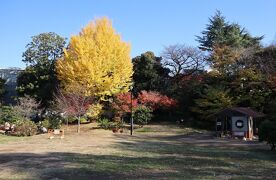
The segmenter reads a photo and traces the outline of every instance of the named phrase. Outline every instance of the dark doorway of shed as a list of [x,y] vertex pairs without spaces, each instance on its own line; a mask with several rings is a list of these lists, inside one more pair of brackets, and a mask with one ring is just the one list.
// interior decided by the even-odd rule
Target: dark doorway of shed
[[217,119],[216,126],[216,130],[218,134],[218,136],[231,136],[232,126],[231,117],[227,116],[222,117],[218,118]]

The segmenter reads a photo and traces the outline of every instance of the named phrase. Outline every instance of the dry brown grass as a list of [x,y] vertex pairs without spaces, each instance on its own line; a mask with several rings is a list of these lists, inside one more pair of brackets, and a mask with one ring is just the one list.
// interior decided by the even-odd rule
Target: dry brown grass
[[[5,137],[5,141],[0,145],[0,179],[116,179],[145,179],[149,178],[164,179],[228,179],[232,178],[243,179],[272,179],[276,177],[275,171],[276,167],[276,154],[269,151],[270,148],[258,142],[245,142],[237,140],[218,139],[214,138],[207,132],[196,131],[188,128],[180,128],[174,125],[151,125],[135,131],[133,136],[130,136],[126,130],[123,134],[99,129],[91,129],[95,124],[82,125],[81,133],[77,135],[75,126],[65,127],[65,139],[47,139],[47,135],[37,135],[32,137],[15,139],[15,137]],[[0,135],[0,141],[4,138]]]

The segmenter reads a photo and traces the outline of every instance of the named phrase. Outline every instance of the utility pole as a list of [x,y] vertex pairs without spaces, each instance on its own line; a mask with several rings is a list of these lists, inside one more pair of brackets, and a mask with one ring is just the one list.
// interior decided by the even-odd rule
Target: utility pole
[[131,117],[130,122],[131,120],[130,124],[131,128],[130,131],[130,135],[134,134],[133,133],[133,107],[132,103],[133,104],[132,100],[133,102],[133,98],[132,95],[133,97],[132,92],[133,87],[131,85],[130,90],[130,94],[131,98],[130,96],[131,100],[131,106],[130,107],[131,113]]

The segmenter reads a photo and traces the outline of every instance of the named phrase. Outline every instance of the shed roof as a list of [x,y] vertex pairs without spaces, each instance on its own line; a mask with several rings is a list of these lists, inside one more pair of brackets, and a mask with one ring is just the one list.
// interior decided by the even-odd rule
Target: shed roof
[[260,112],[257,112],[248,107],[230,107],[232,108],[227,108],[222,110],[215,114],[218,116],[223,116],[221,115],[228,116],[241,115],[245,115],[250,116],[254,118],[264,117],[266,115]]

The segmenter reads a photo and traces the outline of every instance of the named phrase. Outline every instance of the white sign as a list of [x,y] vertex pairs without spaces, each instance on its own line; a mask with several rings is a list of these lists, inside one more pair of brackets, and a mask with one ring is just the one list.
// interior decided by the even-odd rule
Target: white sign
[[237,122],[237,127],[242,127],[243,125],[243,123],[241,122]]

